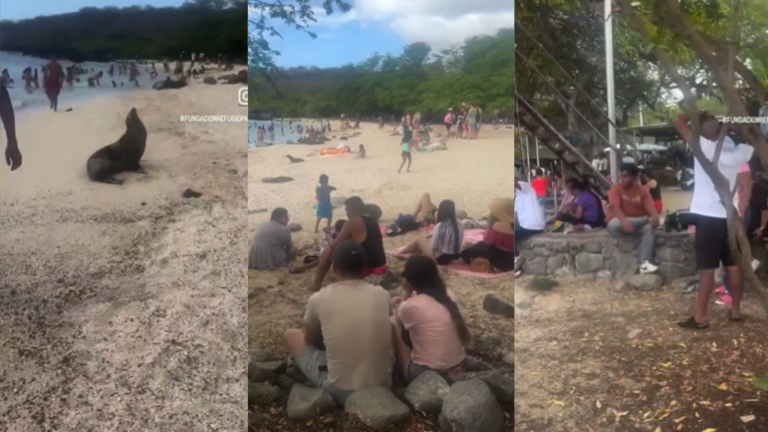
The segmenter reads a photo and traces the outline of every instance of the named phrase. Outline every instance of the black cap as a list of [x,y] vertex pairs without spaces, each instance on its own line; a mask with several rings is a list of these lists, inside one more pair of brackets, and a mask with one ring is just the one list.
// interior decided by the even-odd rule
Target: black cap
[[362,246],[358,243],[352,240],[346,240],[339,243],[335,248],[333,252],[333,265],[341,274],[348,275],[358,275],[362,273],[366,265],[366,253]]

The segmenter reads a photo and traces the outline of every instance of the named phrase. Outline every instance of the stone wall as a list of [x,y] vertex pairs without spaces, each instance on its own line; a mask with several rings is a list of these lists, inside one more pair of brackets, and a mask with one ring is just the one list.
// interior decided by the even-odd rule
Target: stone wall
[[[522,270],[525,274],[545,276],[566,277],[591,274],[604,278],[626,279],[636,274],[639,268],[638,249],[640,237],[618,238],[611,236],[605,229],[578,233],[551,233],[538,235],[522,241],[517,241],[517,246],[523,258]],[[656,262],[659,266],[659,274],[667,281],[696,274],[693,237],[685,232],[676,233],[656,232]]]

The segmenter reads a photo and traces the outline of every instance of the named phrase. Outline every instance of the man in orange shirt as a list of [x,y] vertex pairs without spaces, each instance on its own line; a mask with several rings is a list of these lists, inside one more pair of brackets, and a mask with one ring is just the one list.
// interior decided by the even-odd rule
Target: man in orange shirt
[[638,180],[639,174],[639,168],[634,164],[623,164],[620,171],[620,182],[612,187],[608,193],[609,205],[607,220],[609,232],[615,236],[639,235],[642,237],[639,250],[640,260],[640,273],[653,273],[659,269],[652,262],[655,245],[655,231],[659,224],[659,215],[656,209],[652,198],[648,190],[640,185]]

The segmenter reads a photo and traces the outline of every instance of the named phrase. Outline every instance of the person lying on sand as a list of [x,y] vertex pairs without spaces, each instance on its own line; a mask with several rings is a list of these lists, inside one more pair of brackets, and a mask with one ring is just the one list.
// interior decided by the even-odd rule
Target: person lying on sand
[[261,224],[257,230],[251,242],[249,253],[249,269],[262,270],[271,270],[285,267],[296,257],[297,249],[292,242],[292,236],[290,230],[287,226],[290,220],[287,209],[281,208],[275,208],[272,213],[270,220]]
[[463,227],[456,217],[455,203],[450,200],[443,200],[440,204],[437,213],[437,222],[432,233],[429,237],[417,240],[407,246],[394,256],[404,260],[416,255],[423,255],[440,265],[447,265],[452,261],[460,258],[461,247],[463,238]]
[[457,305],[451,298],[434,262],[425,256],[413,256],[405,264],[402,285],[404,296],[392,298],[391,303],[397,310],[391,318],[396,348],[396,369],[409,383],[424,371],[433,370],[450,381],[457,373],[464,372],[465,348],[470,343],[471,335]]
[[343,406],[349,396],[357,390],[374,386],[392,387],[394,356],[392,325],[389,320],[390,312],[390,299],[387,291],[362,281],[362,275],[369,264],[365,249],[361,244],[352,240],[345,240],[336,244],[332,254],[334,283],[313,294],[309,299],[305,316],[305,329],[290,329],[285,332],[284,337],[287,349],[300,369],[314,386],[325,390],[331,395],[339,406]]
[[7,140],[7,144],[5,152],[6,163],[11,167],[11,171],[18,169],[22,164],[22,155],[19,149],[15,129],[15,116],[11,99],[8,90],[4,84],[0,82],[0,116],[3,126],[6,131]]
[[[294,274],[298,274],[317,267],[319,263],[319,256],[310,256],[305,257],[303,264],[295,266],[289,270],[289,273]],[[346,222],[347,221],[342,219],[336,221],[333,231],[328,228],[324,229],[326,237],[325,238],[325,246],[320,249],[320,256],[331,241],[337,238],[343,227]]]
[[438,208],[432,203],[430,195],[427,193],[423,193],[413,213],[413,216],[415,220],[425,226],[429,226],[435,221]]
[[510,198],[500,198],[492,201],[489,207],[491,213],[486,231],[483,240],[462,251],[460,257],[476,271],[490,272],[506,272],[514,270],[515,252],[514,220],[515,209],[514,200]]
[[333,250],[340,243],[346,240],[352,240],[360,244],[365,251],[366,262],[362,277],[373,275],[381,276],[388,271],[381,230],[376,220],[364,214],[365,208],[364,201],[359,197],[355,196],[346,200],[345,207],[348,219],[339,234],[322,253],[320,257],[312,291],[320,291],[323,280],[333,264]]

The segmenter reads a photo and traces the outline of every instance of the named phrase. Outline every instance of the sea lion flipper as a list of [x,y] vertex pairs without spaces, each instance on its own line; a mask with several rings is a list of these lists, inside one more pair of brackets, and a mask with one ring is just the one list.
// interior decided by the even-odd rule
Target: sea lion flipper
[[124,180],[120,179],[116,179],[111,177],[107,177],[96,181],[108,184],[120,185],[124,184]]

